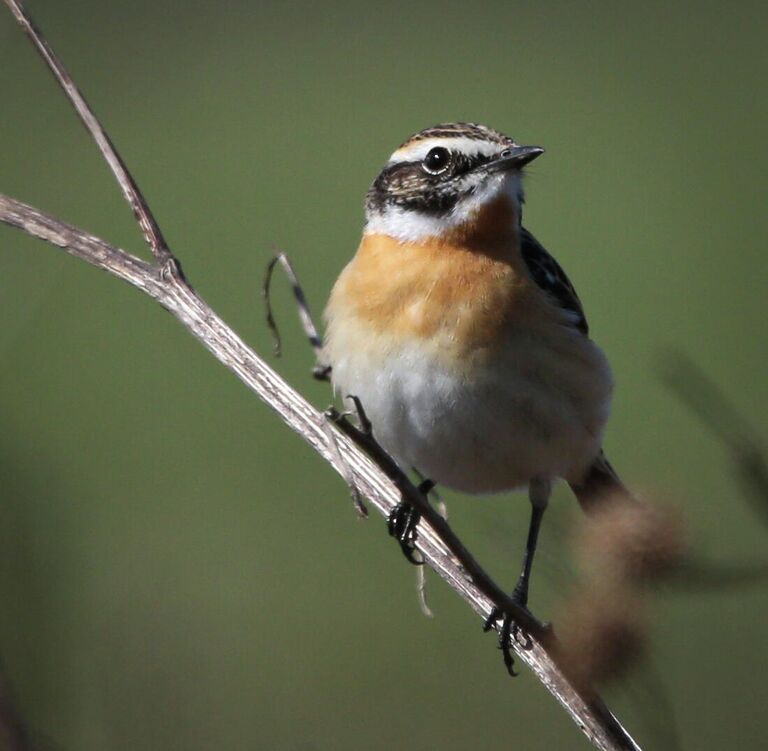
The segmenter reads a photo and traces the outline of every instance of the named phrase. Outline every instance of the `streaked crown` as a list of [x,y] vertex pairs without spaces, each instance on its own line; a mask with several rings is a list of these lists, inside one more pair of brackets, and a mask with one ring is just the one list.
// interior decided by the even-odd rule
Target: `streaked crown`
[[519,202],[522,198],[520,171],[523,166],[543,152],[540,147],[521,146],[513,139],[496,130],[480,124],[459,122],[442,124],[427,128],[413,135],[395,151],[370,188],[366,202],[367,231],[383,232],[407,240],[420,233],[439,234],[440,230],[461,223],[477,208],[506,189]]

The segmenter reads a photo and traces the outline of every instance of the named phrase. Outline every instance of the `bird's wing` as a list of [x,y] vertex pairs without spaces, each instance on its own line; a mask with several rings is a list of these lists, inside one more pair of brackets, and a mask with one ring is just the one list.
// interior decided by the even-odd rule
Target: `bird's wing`
[[574,327],[587,336],[588,326],[581,303],[573,286],[562,268],[558,263],[547,251],[525,228],[521,227],[521,253],[533,280],[555,303],[569,313]]

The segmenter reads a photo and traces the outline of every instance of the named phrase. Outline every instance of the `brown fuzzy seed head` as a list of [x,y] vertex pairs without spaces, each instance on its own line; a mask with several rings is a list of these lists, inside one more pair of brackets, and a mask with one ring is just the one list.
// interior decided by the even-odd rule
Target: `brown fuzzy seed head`
[[577,534],[576,549],[578,558],[585,563],[593,577],[623,577],[638,583],[657,581],[668,575],[683,562],[686,551],[684,528],[681,517],[671,509],[645,502],[613,504],[584,520]]
[[558,629],[557,655],[561,667],[575,684],[586,691],[593,687],[622,678],[644,653],[647,642],[647,625],[642,606],[642,598],[633,590],[611,585],[597,586],[593,584],[576,590],[555,622],[562,624],[562,630]]

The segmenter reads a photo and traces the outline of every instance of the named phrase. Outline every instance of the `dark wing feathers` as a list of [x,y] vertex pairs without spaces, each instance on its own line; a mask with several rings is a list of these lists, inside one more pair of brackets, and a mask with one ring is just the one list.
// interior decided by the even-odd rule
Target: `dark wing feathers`
[[[586,336],[588,333],[588,325],[579,299],[574,288],[563,270],[557,262],[538,242],[528,231],[521,227],[521,252],[527,267],[535,283],[559,306],[572,314],[573,325]],[[582,508],[589,513],[601,508],[604,502],[627,501],[636,500],[623,484],[602,451],[601,451],[580,482],[570,484]]]
[[521,253],[532,278],[540,288],[552,298],[554,302],[573,315],[573,326],[584,334],[588,335],[588,326],[581,303],[573,286],[562,268],[557,262],[546,250],[526,229],[521,227]]

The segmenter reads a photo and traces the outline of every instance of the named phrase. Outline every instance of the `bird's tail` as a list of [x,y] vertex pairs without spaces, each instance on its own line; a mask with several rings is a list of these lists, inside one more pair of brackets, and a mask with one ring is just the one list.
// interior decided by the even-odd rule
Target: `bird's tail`
[[631,493],[621,481],[602,451],[579,483],[569,483],[580,505],[585,512],[590,513],[601,508],[610,502],[635,500]]

